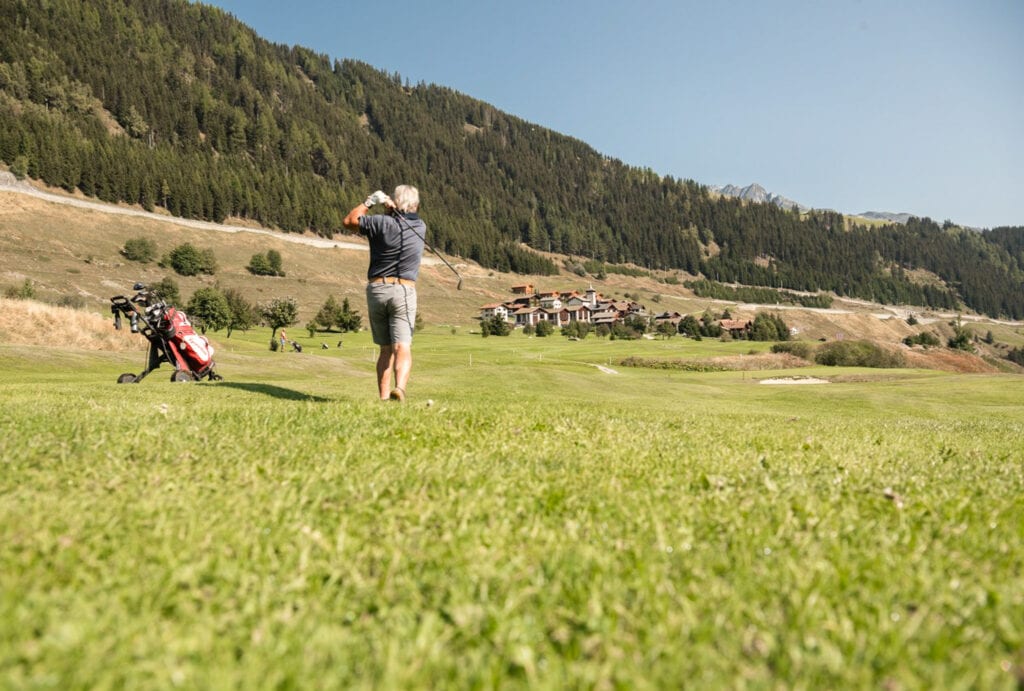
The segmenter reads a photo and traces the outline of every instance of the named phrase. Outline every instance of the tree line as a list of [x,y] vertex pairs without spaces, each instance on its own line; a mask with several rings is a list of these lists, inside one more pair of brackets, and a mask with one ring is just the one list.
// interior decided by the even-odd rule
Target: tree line
[[178,216],[216,221],[242,216],[285,232],[310,231],[328,237],[342,230],[342,216],[371,190],[409,181],[421,189],[432,242],[442,252],[467,257],[495,270],[550,275],[559,271],[544,251],[580,257],[581,265],[684,271],[710,280],[949,308],[964,306],[995,316],[1024,317],[1024,227],[977,233],[927,219],[880,227],[852,225],[838,213],[816,211],[808,214],[711,195],[705,186],[629,165],[600,154],[584,143],[522,120],[440,85],[411,84],[358,61],[331,59],[302,47],[269,43],[223,10],[182,0],[17,0],[0,4],[0,158],[17,174],[108,201],[164,208]]

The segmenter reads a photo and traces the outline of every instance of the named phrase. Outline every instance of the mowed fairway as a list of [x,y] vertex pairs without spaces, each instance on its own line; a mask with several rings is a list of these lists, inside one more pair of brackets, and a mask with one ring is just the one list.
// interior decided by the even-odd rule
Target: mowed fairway
[[[266,329],[217,339],[221,383],[171,384],[166,366],[138,385],[114,384],[117,374],[142,369],[143,356],[0,345],[0,687],[9,688],[786,688],[1017,688],[1024,671],[1024,376],[814,368],[790,371],[697,373],[622,367],[622,357],[695,357],[746,353],[751,344],[545,339],[482,337],[436,329],[417,336],[413,380],[405,406],[374,401],[373,351],[366,334],[306,339],[304,354],[268,352]],[[769,386],[758,379],[807,375],[842,378],[828,385]]]

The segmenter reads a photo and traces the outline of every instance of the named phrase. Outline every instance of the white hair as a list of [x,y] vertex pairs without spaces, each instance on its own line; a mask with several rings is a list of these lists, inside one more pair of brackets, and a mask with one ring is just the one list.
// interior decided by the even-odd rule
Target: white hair
[[416,187],[409,185],[398,185],[394,191],[393,199],[399,211],[408,213],[417,211],[419,204],[419,193]]

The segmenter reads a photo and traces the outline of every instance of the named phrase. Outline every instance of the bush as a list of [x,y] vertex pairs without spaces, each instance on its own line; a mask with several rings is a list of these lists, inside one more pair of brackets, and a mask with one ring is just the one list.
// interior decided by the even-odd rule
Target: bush
[[180,291],[177,283],[172,277],[165,277],[159,281],[149,286],[149,289],[170,305],[176,305],[181,302]]
[[1009,361],[1013,362],[1021,366],[1024,366],[1024,349],[1015,347],[1009,351],[1006,357]]
[[973,336],[972,330],[963,325],[959,315],[955,321],[948,323],[954,329],[954,336],[947,341],[948,348],[962,350],[966,352],[973,352],[974,349],[972,344]]
[[536,331],[535,332],[537,337],[546,337],[550,335],[554,332],[554,326],[551,322],[545,321],[539,321],[535,327]]
[[771,345],[771,353],[779,353],[790,354],[796,357],[809,361],[814,361],[814,355],[815,349],[811,344],[804,342],[782,342]]
[[482,336],[486,337],[490,335],[503,336],[507,336],[511,333],[511,328],[508,322],[499,315],[495,315],[490,319],[482,321],[481,326],[481,332]]
[[122,255],[129,260],[144,263],[150,263],[157,257],[157,247],[155,242],[151,239],[143,237],[136,237],[126,241],[121,251]]
[[815,362],[820,365],[831,366],[865,367],[876,368],[897,368],[906,365],[902,354],[888,351],[873,343],[866,341],[835,341],[819,347],[815,355]]
[[573,321],[561,328],[561,335],[571,338],[584,339],[592,331],[592,325],[588,322],[581,322],[583,321]]
[[913,336],[909,336],[903,339],[903,341],[906,345],[911,346],[920,345],[926,347],[935,347],[940,345],[940,340],[936,335],[930,332],[922,332]]
[[11,286],[6,289],[4,293],[5,297],[13,299],[19,299],[30,300],[36,298],[36,293],[35,288],[31,279],[26,278],[21,286]]
[[201,274],[214,274],[216,270],[216,261],[212,251],[208,249],[201,250],[187,242],[174,248],[160,263],[161,266],[170,266],[178,274],[184,276],[193,276]]
[[85,309],[87,304],[85,298],[76,294],[64,294],[57,299],[55,303],[57,306],[80,310]]
[[286,275],[282,268],[282,261],[280,253],[275,250],[270,250],[267,252],[254,254],[246,268],[252,275],[269,276],[278,276],[282,277]]

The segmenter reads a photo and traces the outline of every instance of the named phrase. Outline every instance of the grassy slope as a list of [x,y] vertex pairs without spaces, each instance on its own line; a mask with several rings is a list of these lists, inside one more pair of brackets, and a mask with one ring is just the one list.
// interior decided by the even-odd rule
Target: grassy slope
[[[330,294],[351,300],[355,309],[361,309],[367,256],[361,251],[309,247],[266,236],[193,229],[174,224],[71,208],[10,192],[0,191],[0,287],[19,286],[27,277],[33,281],[41,298],[54,300],[63,295],[83,296],[90,308],[106,313],[109,296],[127,291],[136,280],[154,282],[173,272],[125,260],[118,252],[128,238],[152,237],[162,254],[185,242],[213,250],[220,266],[215,277],[176,278],[186,299],[198,287],[215,284],[236,288],[254,302],[285,296],[295,297],[300,305],[300,324],[310,320]],[[709,307],[719,310],[729,306],[735,317],[752,317],[761,307],[751,305],[743,306],[694,297],[691,291],[649,278],[634,278],[611,274],[604,282],[565,273],[557,277],[527,277],[489,271],[459,260],[458,266],[465,279],[463,291],[455,290],[455,278],[439,263],[423,266],[419,288],[421,310],[427,323],[473,326],[481,305],[509,298],[509,286],[530,281],[539,289],[582,290],[592,283],[599,292],[620,297],[627,293],[639,296],[650,310],[699,314]],[[945,318],[934,318],[916,309],[923,326],[913,329],[897,316],[904,311],[855,302],[836,303],[847,314],[819,310],[785,309],[786,323],[799,329],[803,338],[867,337],[894,343],[923,328],[938,330],[944,338],[950,335]],[[281,252],[286,278],[253,277],[244,269],[253,254],[275,249]],[[1024,334],[1020,326],[986,322],[977,327],[982,334],[990,329],[997,341],[1011,345],[1024,345]],[[343,241],[359,241],[351,235],[338,236]],[[884,312],[889,320],[875,317]]]
[[[435,327],[418,336],[411,403],[400,406],[373,401],[372,349],[365,334],[346,336],[343,348],[269,354],[265,329],[218,340],[222,384],[171,385],[164,370],[138,386],[113,384],[116,374],[141,367],[142,354],[0,346],[5,381],[0,391],[0,686],[230,687],[310,686],[329,688],[529,685],[552,688],[604,686],[781,686],[1014,687],[1024,652],[1022,386],[1020,375],[956,376],[923,371],[853,372],[860,380],[822,386],[759,386],[765,372],[698,374],[621,368],[618,358],[669,349],[694,358],[750,344],[482,338]],[[836,371],[811,368],[796,373],[834,376]]]

